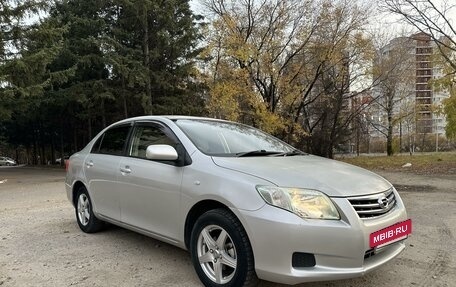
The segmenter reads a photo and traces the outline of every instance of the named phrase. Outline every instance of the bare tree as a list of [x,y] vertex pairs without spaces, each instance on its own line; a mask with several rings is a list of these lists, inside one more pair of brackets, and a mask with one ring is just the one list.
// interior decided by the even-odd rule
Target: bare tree
[[442,56],[453,68],[452,74],[456,73],[456,58],[454,57],[456,50],[456,24],[452,18],[456,12],[456,6],[453,0],[443,0],[439,1],[431,0],[384,0],[384,7],[389,11],[401,16],[404,21],[420,31],[430,35]]
[[[317,28],[312,44],[315,49],[309,56],[317,60],[316,64],[321,66],[321,73],[316,83],[312,89],[310,97],[305,99],[301,117],[302,123],[309,135],[305,138],[310,152],[329,157],[333,157],[333,151],[336,145],[348,141],[353,129],[352,123],[365,107],[361,106],[350,108],[351,100],[370,89],[378,83],[377,79],[369,83],[365,80],[372,77],[372,40],[361,32],[367,23],[368,10],[348,2],[338,2],[329,5],[323,9],[329,13],[324,15],[326,20]],[[356,85],[356,91],[350,90]]]
[[237,62],[237,67],[246,71],[255,88],[264,100],[268,110],[274,113],[280,101],[281,79],[285,73],[289,72],[294,59],[304,51],[321,19],[316,18],[312,11],[313,4],[311,0],[302,1],[298,0],[274,1],[263,0],[259,1],[250,0],[246,1],[236,0],[231,1],[219,0],[204,0],[203,3],[211,15],[214,26],[218,31],[217,44],[217,64],[220,64],[220,52]]
[[413,39],[406,37],[397,37],[378,51],[374,66],[374,73],[381,79],[378,86],[373,89],[375,101],[374,110],[376,107],[380,117],[386,118],[377,122],[373,122],[373,127],[386,137],[387,141],[386,146],[388,155],[393,155],[393,133],[395,128],[406,114],[401,111],[409,99],[414,101],[414,86],[415,68]]
[[359,1],[301,0],[234,0],[230,1],[218,0],[202,0],[208,10],[212,28],[208,36],[208,47],[210,90],[210,110],[216,116],[222,115],[258,126],[302,147],[307,146],[308,150],[324,156],[332,157],[332,151],[336,142],[344,138],[350,123],[351,114],[347,112],[346,103],[353,94],[349,93],[351,85],[371,72],[371,52],[370,40],[361,33],[368,20],[369,10],[368,4]]
[[400,114],[401,144],[402,147],[402,135],[404,130],[406,131],[407,139],[407,144],[408,152],[412,155],[415,149],[415,141],[416,121],[417,117],[416,110],[416,103],[412,100],[407,98],[401,103],[400,110]]

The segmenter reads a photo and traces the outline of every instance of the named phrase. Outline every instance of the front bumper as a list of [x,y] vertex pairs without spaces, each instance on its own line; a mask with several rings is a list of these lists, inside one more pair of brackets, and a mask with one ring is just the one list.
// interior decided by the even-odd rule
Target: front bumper
[[[365,259],[366,252],[370,250],[369,237],[371,233],[407,219],[406,211],[400,198],[395,190],[398,200],[396,206],[391,212],[375,219],[361,220],[346,198],[332,198],[338,207],[341,217],[340,221],[328,220],[305,220],[287,211],[268,205],[254,211],[237,210],[251,242],[254,254],[256,272],[259,278],[270,281],[287,284],[296,284],[305,282],[344,279],[360,276],[379,267],[397,256],[405,248],[405,244],[401,241],[389,245],[379,250],[377,254]],[[295,251],[314,254],[316,263],[315,267],[302,267],[296,268],[292,266],[292,255]]]

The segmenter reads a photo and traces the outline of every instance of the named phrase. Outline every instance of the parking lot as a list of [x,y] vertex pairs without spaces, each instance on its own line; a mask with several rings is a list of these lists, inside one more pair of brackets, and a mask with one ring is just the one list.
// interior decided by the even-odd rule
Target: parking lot
[[[76,223],[73,208],[66,198],[63,181],[64,171],[57,169],[42,169],[23,167],[2,168],[0,174],[0,286],[7,286],[201,286],[191,263],[189,254],[185,251],[153,239],[113,226],[102,232],[95,234],[85,234],[80,231]],[[456,286],[456,178],[452,176],[419,176],[407,173],[382,173],[385,177],[395,184],[405,202],[409,216],[413,222],[413,234],[407,241],[407,248],[399,257],[380,269],[363,277],[349,280],[303,284],[298,286],[340,286],[344,287],[353,286]],[[261,282],[259,286],[282,286],[269,282]],[[270,248],[280,248],[280,242]]]

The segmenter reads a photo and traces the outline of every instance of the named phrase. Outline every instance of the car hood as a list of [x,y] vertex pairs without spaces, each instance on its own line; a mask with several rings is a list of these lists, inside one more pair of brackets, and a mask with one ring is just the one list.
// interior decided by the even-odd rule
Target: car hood
[[329,196],[337,197],[356,196],[382,192],[390,188],[391,184],[383,178],[367,170],[345,163],[316,156],[308,155],[300,156],[276,157],[262,156],[264,157],[213,157],[212,159],[217,166],[237,171],[267,180],[278,186],[307,188],[321,191],[325,193]]

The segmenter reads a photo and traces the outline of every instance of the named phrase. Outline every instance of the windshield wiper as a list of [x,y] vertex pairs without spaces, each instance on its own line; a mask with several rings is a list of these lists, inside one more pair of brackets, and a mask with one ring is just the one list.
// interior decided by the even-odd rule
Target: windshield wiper
[[273,155],[276,156],[291,156],[302,155],[306,155],[308,154],[301,151],[296,149],[296,150],[291,151],[287,152],[283,152],[275,154]]
[[259,156],[267,156],[272,155],[281,154],[281,152],[274,151],[258,150],[253,150],[255,151],[242,152],[236,153],[236,156],[239,157]]

